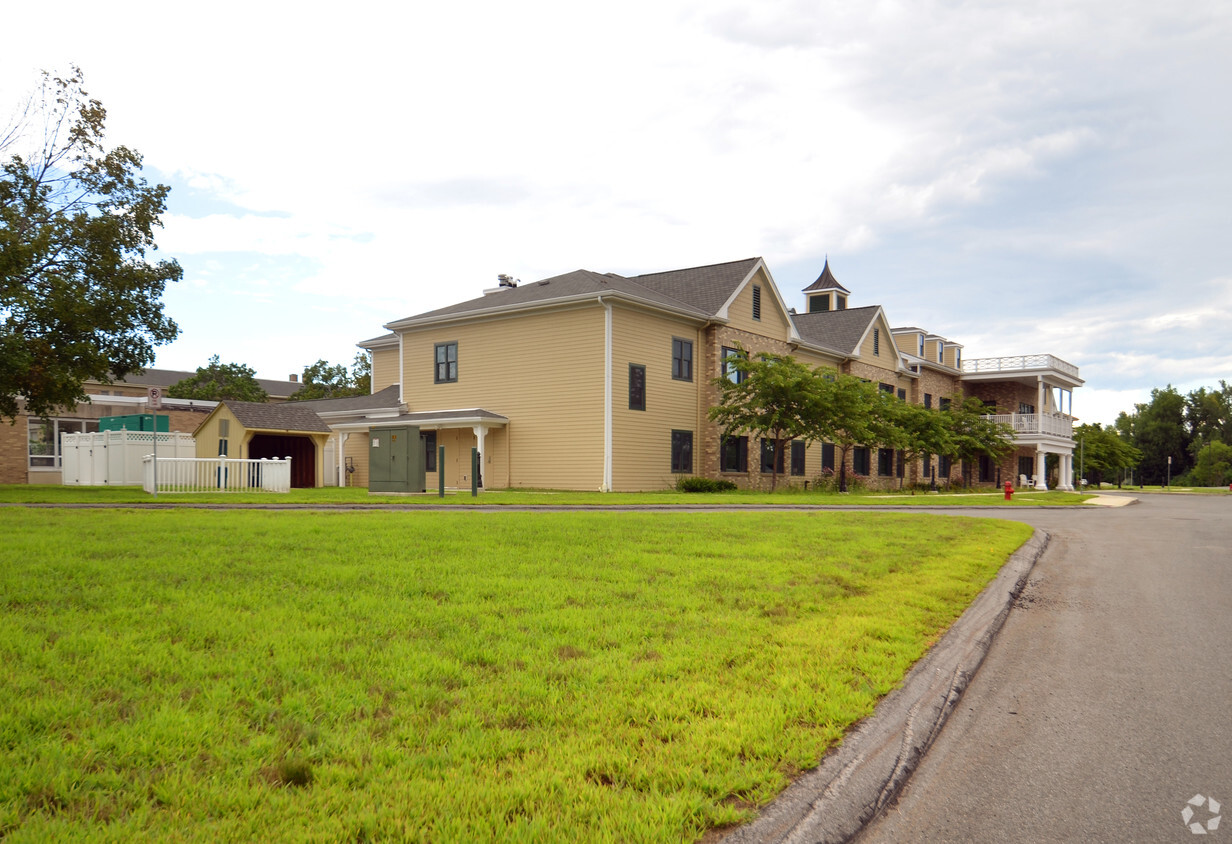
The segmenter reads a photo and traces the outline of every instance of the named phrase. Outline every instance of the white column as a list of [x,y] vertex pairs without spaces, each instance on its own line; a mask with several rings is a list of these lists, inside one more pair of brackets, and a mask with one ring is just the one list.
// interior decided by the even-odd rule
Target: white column
[[1035,414],[1036,412],[1036,433],[1042,433],[1043,429],[1044,399],[1044,383],[1041,376],[1037,376],[1037,400]]
[[486,426],[482,425],[473,426],[473,432],[476,438],[479,466],[479,476],[481,483],[483,478],[484,452],[484,446],[486,431]]
[[1058,489],[1068,491],[1074,491],[1073,478],[1073,467],[1072,454],[1060,454],[1060,476],[1058,485]]
[[348,478],[345,469],[345,445],[349,436],[349,432],[343,432],[338,434],[337,451],[338,484],[340,488],[348,486]]
[[1037,449],[1036,461],[1035,484],[1034,489],[1047,492],[1048,488],[1046,482],[1046,453],[1041,449]]

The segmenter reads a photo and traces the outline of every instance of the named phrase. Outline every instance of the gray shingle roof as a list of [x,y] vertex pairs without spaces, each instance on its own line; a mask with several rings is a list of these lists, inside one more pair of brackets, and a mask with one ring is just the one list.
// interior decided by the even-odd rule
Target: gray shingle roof
[[878,311],[878,306],[867,306],[859,308],[792,315],[792,319],[802,339],[809,343],[839,351],[849,356],[858,353],[858,345]]
[[323,422],[314,410],[304,406],[303,402],[287,403],[270,403],[226,400],[221,403],[228,408],[245,428],[251,430],[282,431],[302,433],[330,433],[331,429]]
[[[182,380],[194,377],[197,371],[180,371],[151,368],[139,373],[131,373],[118,382],[133,386],[152,386],[169,387]],[[270,396],[284,398],[290,395],[304,385],[302,383],[285,380],[256,378],[258,383]]]
[[633,281],[676,299],[713,316],[730,298],[738,286],[753,270],[760,258],[754,257],[736,261],[699,267],[635,276]]
[[760,259],[751,258],[739,261],[628,278],[612,273],[602,274],[582,269],[543,280],[521,284],[513,288],[503,288],[484,296],[396,321],[387,327],[403,323],[427,322],[448,317],[487,313],[556,300],[596,297],[604,293],[612,293],[658,305],[694,317],[705,318],[714,316]]
[[316,413],[329,412],[357,411],[396,407],[400,404],[399,399],[399,385],[393,384],[373,394],[289,402],[288,406],[304,407]]

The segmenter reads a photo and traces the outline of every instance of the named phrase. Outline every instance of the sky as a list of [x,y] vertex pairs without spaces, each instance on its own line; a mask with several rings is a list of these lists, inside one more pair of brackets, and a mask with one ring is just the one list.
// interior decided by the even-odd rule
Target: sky
[[633,275],[762,256],[788,304],[797,307],[826,260],[857,306],[882,304],[892,325],[916,325],[964,345],[964,359],[1047,352],[1078,366],[1085,382],[1072,403],[1080,421],[1108,423],[1167,383],[1186,390],[1232,378],[1232,7],[1224,0],[1162,4],[1140,0],[833,2],[826,0],[560,2],[350,3],[324,7],[268,2],[192,4],[65,1],[49,11],[29,2],[5,11],[6,47],[0,54],[0,120],[37,85],[39,70],[83,69],[87,90],[107,107],[107,141],[140,150],[147,180],[172,187],[156,256],[176,258],[185,274],[164,296],[182,335],[158,351],[156,367],[191,371],[215,355],[282,379],[316,361],[350,364],[361,340],[385,334],[384,323],[478,296],[504,272],[526,282],[580,269]]

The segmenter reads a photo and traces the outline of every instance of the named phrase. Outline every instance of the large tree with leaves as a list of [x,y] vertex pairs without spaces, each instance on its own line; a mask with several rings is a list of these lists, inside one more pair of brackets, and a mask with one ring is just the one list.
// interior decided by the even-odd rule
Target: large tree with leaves
[[262,402],[268,401],[268,394],[256,379],[254,370],[246,365],[235,363],[222,364],[218,355],[213,355],[206,367],[198,367],[195,374],[172,385],[167,391],[168,397],[212,401],[232,400]]
[[709,410],[710,419],[722,426],[726,435],[752,434],[773,442],[774,454],[771,476],[771,491],[776,488],[779,462],[788,442],[809,432],[811,419],[817,413],[820,397],[818,389],[820,382],[818,372],[788,356],[767,353],[752,356],[742,354],[729,360],[727,373],[714,381],[719,389],[719,402]]
[[[1014,430],[1008,425],[994,421],[980,399],[973,397],[964,397],[959,393],[953,397],[948,407],[940,412],[948,427],[949,452],[941,452],[968,464],[982,456],[998,461],[1014,449]],[[970,486],[970,478],[964,474],[964,483]]]
[[1077,455],[1080,473],[1092,483],[1098,484],[1114,479],[1119,487],[1127,471],[1137,466],[1142,458],[1142,453],[1136,448],[1113,427],[1104,428],[1099,423],[1078,425],[1074,430],[1074,439],[1078,444]]
[[104,147],[106,109],[86,93],[79,68],[62,78],[44,73],[41,88],[18,113],[13,124],[0,131],[0,417],[16,418],[19,396],[31,415],[46,416],[86,398],[82,383],[89,380],[107,383],[154,363],[154,347],[172,341],[178,333],[177,325],[163,313],[162,297],[167,283],[179,280],[183,272],[174,260],[150,261],[146,254],[155,251],[154,230],[160,227],[169,187],[149,184],[140,175],[142,157],[129,147]]
[[331,364],[322,359],[304,369],[302,376],[302,385],[290,398],[294,401],[345,397],[370,394],[371,378],[370,360],[367,353],[361,352],[356,355],[351,372],[342,364]]

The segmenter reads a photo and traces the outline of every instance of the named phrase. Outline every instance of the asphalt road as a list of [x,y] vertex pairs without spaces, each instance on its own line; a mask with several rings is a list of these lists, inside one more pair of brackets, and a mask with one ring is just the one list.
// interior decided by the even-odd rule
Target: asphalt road
[[[876,842],[1209,841],[1232,840],[1232,817],[1200,839],[1186,825],[1182,812],[1196,794],[1218,801],[1220,817],[1232,809],[1232,498],[1154,494],[1133,506],[1097,510],[984,511],[980,514],[1020,520],[1048,531],[1052,539],[976,676],[896,802],[858,837],[860,844]],[[1206,828],[1213,817],[1209,801],[1194,807],[1190,821]]]

